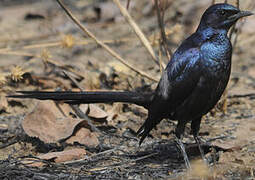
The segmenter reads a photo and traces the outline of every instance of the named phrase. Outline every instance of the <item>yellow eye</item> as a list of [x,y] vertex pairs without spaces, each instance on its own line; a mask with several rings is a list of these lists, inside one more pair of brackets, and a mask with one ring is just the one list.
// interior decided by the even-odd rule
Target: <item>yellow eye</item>
[[221,10],[220,13],[223,17],[226,13],[224,10]]

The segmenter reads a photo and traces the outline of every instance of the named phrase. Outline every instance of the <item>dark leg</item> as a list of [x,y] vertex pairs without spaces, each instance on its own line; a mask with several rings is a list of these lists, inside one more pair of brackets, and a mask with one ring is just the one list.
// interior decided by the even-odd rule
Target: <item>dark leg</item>
[[200,128],[201,118],[203,117],[199,117],[199,118],[192,120],[191,125],[192,133],[195,140],[198,146],[201,156],[205,163],[206,162],[207,162],[206,158],[205,157],[204,152],[201,146],[201,140],[198,136],[198,135]]
[[176,137],[176,141],[179,148],[180,149],[184,159],[185,163],[187,169],[191,169],[191,166],[186,152],[185,149],[184,145],[181,140],[183,135],[186,123],[180,122],[178,122],[175,133]]

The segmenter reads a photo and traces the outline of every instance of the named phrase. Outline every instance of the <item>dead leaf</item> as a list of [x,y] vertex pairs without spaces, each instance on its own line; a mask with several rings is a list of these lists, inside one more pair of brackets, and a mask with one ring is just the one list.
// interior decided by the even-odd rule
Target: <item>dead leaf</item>
[[90,130],[85,128],[82,128],[78,130],[73,136],[66,140],[66,143],[74,144],[76,142],[89,146],[96,147],[99,143],[96,133],[91,132]]
[[38,158],[46,160],[54,159],[54,162],[58,163],[63,162],[74,160],[77,160],[83,158],[86,153],[85,149],[79,148],[73,148],[75,149],[66,150],[59,152],[52,152],[44,154],[38,156]]
[[215,146],[220,148],[224,150],[225,151],[231,151],[240,150],[241,148],[241,146],[237,145],[235,142],[231,141],[225,141],[220,140],[212,142],[212,146]]
[[121,103],[115,103],[110,110],[107,111],[108,116],[107,118],[107,122],[109,122],[117,118],[120,113],[121,113],[123,108],[123,104]]
[[45,163],[40,160],[36,158],[26,158],[22,160],[21,163],[27,166],[34,167],[42,167],[46,165],[46,163]]
[[81,110],[85,113],[90,117],[98,119],[104,119],[109,115],[106,112],[96,105],[92,104],[83,104],[81,105],[80,106]]
[[80,123],[84,120],[65,117],[61,112],[56,106],[53,101],[40,101],[33,111],[26,116],[22,123],[22,126],[27,135],[31,136],[32,137],[37,137],[41,140],[46,143],[53,143],[66,138],[72,135],[74,128]]
[[[37,156],[37,158],[26,158],[21,161],[21,162],[27,166],[34,167],[42,167],[46,165],[46,163],[42,162],[40,159],[47,160],[54,160],[54,162],[58,163],[75,160],[82,159],[86,153],[85,149],[79,148],[73,148],[75,149],[66,150],[59,152],[51,152]],[[39,159],[37,159],[38,157]]]
[[89,111],[88,116],[99,119],[103,119],[107,117],[108,115],[107,113],[96,105],[92,104],[89,104]]
[[89,107],[88,104],[81,104],[79,107],[83,113],[88,114]]

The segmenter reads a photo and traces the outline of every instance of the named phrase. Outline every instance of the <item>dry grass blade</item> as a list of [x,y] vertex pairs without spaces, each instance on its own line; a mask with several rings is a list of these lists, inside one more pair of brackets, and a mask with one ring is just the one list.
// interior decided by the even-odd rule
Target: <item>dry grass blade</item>
[[116,5],[117,5],[120,10],[120,11],[125,18],[126,20],[130,25],[133,29],[136,34],[142,43],[146,48],[152,57],[154,61],[158,64],[159,64],[157,60],[157,58],[150,43],[144,34],[139,27],[135,22],[126,9],[121,5],[119,0],[113,0]]
[[66,71],[64,69],[63,72],[76,86],[81,90],[79,91],[85,91],[85,89],[81,87],[77,81]]
[[128,0],[127,3],[126,8],[129,9],[130,1],[131,0]]
[[79,27],[83,32],[91,38],[96,41],[96,43],[100,45],[102,47],[109,53],[119,61],[126,66],[135,72],[146,78],[156,82],[159,80],[157,79],[156,79],[145,72],[141,70],[136,69],[136,68],[128,63],[118,54],[114,51],[108,46],[100,40],[96,38],[94,34],[93,34],[86,28],[80,22],[76,17],[74,17],[70,10],[68,10],[62,2],[61,0],[56,0],[63,9],[67,14]]
[[[63,45],[63,41],[57,41],[55,42],[44,43],[38,44],[34,44],[28,45],[12,48],[11,47],[5,48],[0,49],[0,53],[8,53],[10,51],[26,49],[46,48],[52,47],[56,47],[61,46]],[[117,40],[104,40],[101,42],[108,43],[115,43],[128,42],[133,41],[134,37],[130,37],[126,38],[122,38]],[[93,40],[86,40],[88,39],[81,41],[74,41],[74,44],[72,45],[85,45],[90,44],[96,42]]]
[[[172,54],[171,50],[170,52],[167,42],[167,41],[164,25],[164,9],[161,10],[163,11],[160,11],[159,4],[158,0],[155,0],[155,4],[157,12],[158,23],[161,33],[162,44],[166,53],[166,54],[169,60],[171,58]],[[164,63],[163,65],[162,63],[164,69],[165,66]]]

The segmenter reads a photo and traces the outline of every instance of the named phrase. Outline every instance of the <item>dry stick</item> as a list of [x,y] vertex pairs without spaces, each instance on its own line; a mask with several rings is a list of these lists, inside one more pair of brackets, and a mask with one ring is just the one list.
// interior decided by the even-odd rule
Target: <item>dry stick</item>
[[92,120],[80,109],[78,105],[70,105],[70,106],[77,116],[82,119],[85,119],[93,132],[97,132],[99,133],[100,131],[97,127],[93,125]]
[[[159,62],[160,62],[160,72],[161,74],[163,73],[163,69],[165,68],[162,66],[162,63],[163,61],[162,61],[162,47],[160,46],[160,42],[159,42]],[[159,40],[160,41],[160,40]]]
[[[229,34],[229,38],[231,41],[232,36],[234,33],[235,31],[236,33],[236,37],[234,38],[237,38],[238,32],[237,33],[238,30],[236,28],[236,22],[233,27],[231,29]],[[236,3],[237,8],[241,7],[240,6],[239,0],[237,0]],[[235,41],[235,40],[234,39],[234,41]]]
[[19,142],[19,138],[18,140],[17,137],[13,139],[8,141],[8,142],[0,145],[0,149],[2,149],[14,144],[18,142]]
[[236,3],[237,8],[241,7],[240,6],[240,4],[239,0],[237,0]]
[[[120,147],[115,147],[115,148],[103,151],[96,154],[94,154],[88,157],[82,158],[84,159],[75,160],[64,162],[63,163],[63,164],[67,164],[69,165],[76,164],[77,166],[77,163],[87,160],[88,160],[92,161],[94,157],[101,156],[99,155],[104,155],[108,153],[111,153],[118,150],[121,150]],[[124,149],[123,147],[122,149]]]
[[126,8],[125,8],[120,4],[119,0],[113,0],[116,5],[117,5],[120,10],[120,11],[125,18],[126,20],[130,25],[133,29],[136,34],[142,43],[146,48],[152,57],[154,61],[158,64],[159,64],[156,56],[150,43],[147,38],[146,38],[144,34],[139,27],[132,18],[128,12]]
[[[53,42],[38,44],[34,44],[28,45],[12,48],[4,48],[0,49],[0,53],[4,53],[9,51],[24,49],[31,49],[40,48],[55,47],[60,46],[62,45],[62,41],[56,41],[58,42]],[[129,38],[124,38],[117,40],[103,40],[104,43],[114,43],[125,42],[132,41],[133,39],[133,37],[127,37]],[[81,41],[75,42],[74,46],[75,45],[85,45],[96,42],[93,40],[83,40],[85,41]]]
[[168,58],[169,59],[171,58],[172,54],[172,53],[169,49],[167,42],[167,41],[164,25],[164,9],[162,13],[160,13],[159,4],[158,5],[158,0],[155,0],[155,4],[157,12],[158,24],[160,28],[161,32],[162,43],[165,51]]
[[137,73],[144,77],[145,77],[155,82],[159,82],[157,81],[159,80],[151,76],[145,72],[137,69],[133,66],[126,62],[125,61],[121,56],[114,51],[108,46],[104,43],[98,39],[86,28],[80,22],[76,17],[74,17],[70,11],[71,10],[68,10],[62,2],[61,0],[56,0],[58,3],[67,14],[73,21],[76,25],[78,25],[81,30],[90,37],[94,40],[95,40],[97,44],[98,44],[102,47],[109,53],[119,61],[123,64],[125,65],[132,70]]
[[32,41],[30,40],[34,41],[40,39],[45,39],[50,36],[55,36],[58,34],[56,33],[52,33],[50,34],[36,35],[32,35],[28,34],[27,36],[17,36],[10,38],[6,38],[1,36],[0,39],[0,43],[6,43],[11,41],[13,42],[28,41]]
[[[93,125],[91,118],[90,118],[80,109],[78,105],[73,105],[69,104],[70,106],[79,118],[84,119],[86,120],[88,124],[91,128],[92,131],[96,132],[100,132],[100,131],[97,127]],[[81,91],[85,91],[73,77],[71,77],[69,73],[64,70],[63,69],[63,73],[78,87]]]
[[157,155],[159,153],[152,153],[138,158],[137,159],[129,160],[127,160],[123,162],[119,162],[107,165],[108,166],[104,166],[96,167],[92,169],[88,169],[88,171],[93,172],[93,171],[102,170],[107,170],[119,168],[124,167],[128,167],[132,165],[137,161],[142,161],[140,160],[146,159],[153,156]]
[[12,51],[2,51],[4,52],[0,51],[0,54],[7,55],[14,55],[19,56],[34,57],[38,57],[39,59],[40,56],[29,53],[24,52]]
[[85,91],[85,89],[81,87],[77,81],[66,71],[64,69],[63,72],[76,86],[81,90],[79,91]]
[[129,9],[130,1],[131,0],[127,0],[126,10],[127,9]]

